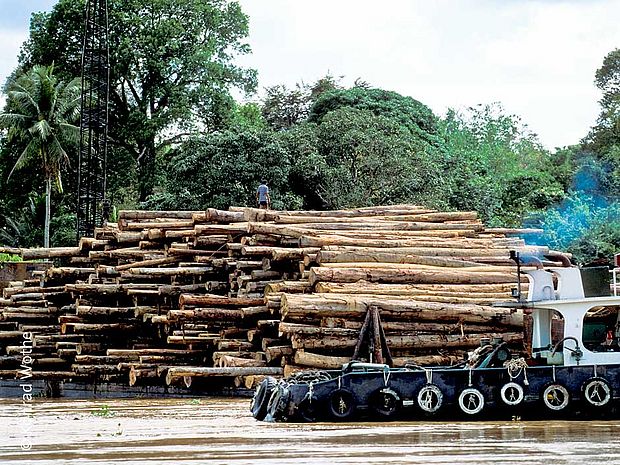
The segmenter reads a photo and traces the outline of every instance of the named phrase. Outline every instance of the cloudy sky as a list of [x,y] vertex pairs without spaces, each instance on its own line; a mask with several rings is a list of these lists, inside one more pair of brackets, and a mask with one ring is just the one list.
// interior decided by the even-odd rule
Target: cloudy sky
[[[599,93],[593,83],[595,72],[608,52],[620,46],[620,29],[616,26],[620,13],[620,0],[410,0],[239,0],[244,10],[250,17],[252,55],[241,60],[243,64],[258,69],[260,87],[283,83],[291,86],[300,81],[311,82],[328,73],[344,77],[343,84],[350,84],[358,78],[376,86],[416,98],[441,115],[448,107],[463,108],[481,103],[501,102],[508,112],[519,115],[549,148],[576,143],[585,135],[597,117]],[[0,81],[3,82],[14,66],[20,45],[27,37],[30,12],[50,9],[55,0],[0,0]]]

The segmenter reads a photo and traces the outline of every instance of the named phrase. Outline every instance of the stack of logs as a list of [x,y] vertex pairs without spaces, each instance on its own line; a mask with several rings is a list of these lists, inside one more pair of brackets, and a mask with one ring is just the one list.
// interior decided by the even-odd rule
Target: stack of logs
[[0,300],[0,378],[16,378],[24,361],[24,345],[32,338],[32,375],[45,379],[124,383],[149,386],[182,386],[209,390],[227,385],[252,388],[264,375],[286,375],[302,369],[337,368],[351,359],[368,307],[377,307],[395,365],[452,364],[477,345],[481,337],[501,337],[517,347],[523,340],[523,316],[519,311],[492,307],[490,303],[509,299],[517,278],[509,253],[510,249],[540,256],[558,254],[540,246],[528,246],[516,236],[537,231],[485,228],[474,212],[440,212],[417,206],[402,205],[331,211],[272,211],[233,207],[228,211],[120,211],[118,222],[96,230],[95,238],[81,238],[78,247],[43,249],[0,249],[28,260],[51,259],[56,265],[32,280],[10,283]]

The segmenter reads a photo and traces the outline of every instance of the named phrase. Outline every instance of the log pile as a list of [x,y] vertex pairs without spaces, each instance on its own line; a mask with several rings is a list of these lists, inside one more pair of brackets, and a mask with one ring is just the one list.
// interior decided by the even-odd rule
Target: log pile
[[518,347],[523,337],[523,315],[515,311],[491,307],[490,303],[508,299],[517,277],[508,257],[510,249],[540,255],[549,253],[548,248],[529,246],[514,234],[530,234],[533,230],[487,230],[474,212],[440,212],[416,206],[401,205],[350,210],[282,212],[233,207],[228,211],[121,211],[117,222],[96,230],[95,238],[81,238],[78,247],[43,249],[0,249],[27,259],[52,259],[56,265],[32,281],[10,283],[0,300],[0,377],[15,377],[23,356],[21,347],[26,333],[32,335],[33,375],[40,378],[126,383],[130,385],[174,385],[203,389],[225,385],[251,388],[266,375],[288,374],[300,369],[337,368],[351,359],[368,307],[377,307],[395,365],[453,363],[478,344],[481,337],[501,337]]

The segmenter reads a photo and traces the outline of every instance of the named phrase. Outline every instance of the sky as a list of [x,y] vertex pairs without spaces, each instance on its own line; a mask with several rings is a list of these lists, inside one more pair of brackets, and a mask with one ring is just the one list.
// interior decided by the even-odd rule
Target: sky
[[[549,149],[577,143],[595,122],[598,114],[600,93],[594,84],[594,74],[608,52],[620,46],[620,30],[617,26],[620,10],[620,0],[240,0],[243,10],[250,16],[250,44],[254,53],[238,60],[240,64],[258,69],[260,89],[280,83],[292,86],[301,81],[310,83],[329,73],[342,79],[343,85],[351,85],[358,78],[374,86],[412,97],[427,105],[440,117],[449,108],[461,110],[473,105],[500,102],[508,113],[518,115]],[[27,37],[30,14],[34,11],[49,10],[56,0],[0,0],[0,84],[4,82],[16,64],[20,46]]]

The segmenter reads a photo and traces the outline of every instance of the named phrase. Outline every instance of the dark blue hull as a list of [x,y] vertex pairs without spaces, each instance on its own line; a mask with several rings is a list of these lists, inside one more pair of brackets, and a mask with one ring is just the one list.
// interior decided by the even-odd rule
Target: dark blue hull
[[340,371],[318,372],[314,380],[307,375],[301,379],[292,378],[259,386],[252,405],[252,413],[259,420],[292,421],[407,420],[452,419],[465,420],[509,419],[588,418],[618,418],[620,413],[620,365],[590,366],[548,366],[530,367],[510,372],[505,368],[456,369],[448,367],[405,369],[391,369],[381,365],[352,364]]

